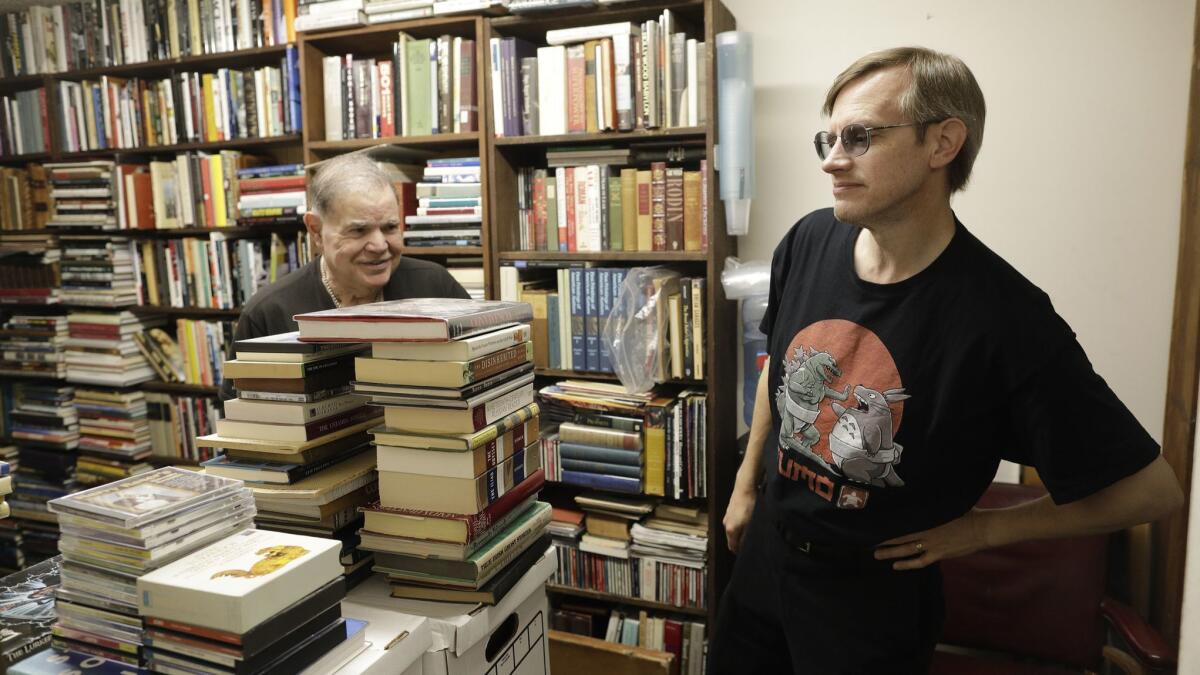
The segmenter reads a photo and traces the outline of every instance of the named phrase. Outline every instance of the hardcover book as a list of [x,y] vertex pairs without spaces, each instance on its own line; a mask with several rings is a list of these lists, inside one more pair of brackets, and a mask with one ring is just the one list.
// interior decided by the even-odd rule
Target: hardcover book
[[195,552],[169,565],[138,578],[139,614],[236,633],[245,633],[292,604],[341,576],[342,568],[339,558],[342,545],[339,541],[264,530],[246,530]]
[[532,318],[532,309],[524,303],[445,298],[418,298],[383,302],[295,315],[300,330],[300,339],[306,341],[371,341],[390,342],[423,341],[441,342],[482,333],[513,323],[528,323]]
[[45,647],[51,640],[51,627],[56,620],[55,603],[55,592],[59,584],[61,556],[56,556],[0,580],[0,623],[4,627],[0,632],[0,666],[7,668]]

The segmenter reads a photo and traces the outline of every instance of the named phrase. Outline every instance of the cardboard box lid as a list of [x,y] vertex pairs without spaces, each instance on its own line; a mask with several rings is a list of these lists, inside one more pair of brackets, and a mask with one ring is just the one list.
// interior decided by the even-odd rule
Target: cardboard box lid
[[496,606],[472,603],[457,603],[400,599],[390,597],[390,589],[383,575],[373,575],[349,594],[354,602],[368,604],[394,612],[427,618],[432,632],[432,643],[428,651],[451,650],[460,657],[487,636],[531,595],[542,590],[545,584],[557,569],[557,553],[551,545],[542,557]]
[[369,582],[383,579],[382,575],[374,575],[349,593],[342,603],[343,616],[367,621],[366,632],[367,648],[338,671],[339,675],[376,673],[391,674],[405,672],[410,666],[419,661],[432,646],[432,629],[426,617],[400,613],[370,602],[382,591],[383,599],[390,600],[390,589],[386,582],[368,587]]

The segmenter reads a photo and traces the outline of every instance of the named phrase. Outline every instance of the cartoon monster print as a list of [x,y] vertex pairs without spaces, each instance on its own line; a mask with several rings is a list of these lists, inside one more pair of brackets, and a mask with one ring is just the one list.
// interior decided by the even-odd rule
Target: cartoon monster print
[[844,401],[849,398],[849,385],[842,391],[831,390],[827,385],[842,374],[834,357],[828,353],[807,350],[802,346],[794,350],[794,359],[784,362],[783,384],[777,390],[776,405],[781,417],[780,443],[806,456],[824,466],[829,466],[827,461],[811,449],[820,439],[820,434],[814,425],[820,412],[820,404],[826,397]]
[[284,567],[290,562],[306,555],[309,551],[303,547],[290,545],[276,545],[258,550],[254,555],[263,556],[261,560],[256,561],[249,570],[231,569],[214,573],[210,578],[215,579],[221,577],[254,578],[269,575]]
[[879,392],[858,384],[853,391],[858,406],[848,409],[835,402],[831,405],[838,418],[829,436],[829,443],[835,466],[848,478],[856,482],[876,486],[903,487],[904,481],[895,473],[894,466],[900,462],[902,446],[893,441],[893,419],[890,405],[909,398],[902,388]]

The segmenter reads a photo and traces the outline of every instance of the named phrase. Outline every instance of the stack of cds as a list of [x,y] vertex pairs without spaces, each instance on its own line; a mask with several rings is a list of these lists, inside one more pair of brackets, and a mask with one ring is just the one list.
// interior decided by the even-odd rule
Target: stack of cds
[[57,515],[62,533],[58,544],[64,560],[57,598],[58,620],[53,629],[55,646],[62,650],[107,658],[136,667],[143,666],[143,636],[136,589],[137,578],[232,534],[251,527],[255,511],[253,499],[241,482],[171,467],[167,467],[51,501],[50,510]]

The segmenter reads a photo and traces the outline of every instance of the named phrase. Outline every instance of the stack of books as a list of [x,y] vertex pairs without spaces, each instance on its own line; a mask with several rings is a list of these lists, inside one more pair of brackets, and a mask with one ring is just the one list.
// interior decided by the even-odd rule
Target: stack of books
[[62,650],[108,658],[137,668],[144,665],[142,620],[137,612],[142,595],[137,578],[252,525],[254,502],[240,482],[168,467],[53,500],[49,508],[57,516],[62,533],[58,545],[64,560],[57,597],[58,620],[54,627],[54,645]]
[[296,223],[305,213],[307,206],[306,199],[304,166],[300,164],[288,164],[242,168],[237,171],[238,194],[237,205],[239,225],[266,225],[282,223]]
[[[5,518],[0,519],[0,573],[10,574],[26,567],[26,560],[22,548],[23,540],[20,523],[11,517],[11,507],[6,499],[4,503]],[[9,494],[12,493],[12,479],[17,467],[16,446],[0,446],[0,456],[7,456],[7,453],[12,453],[11,461],[6,461],[8,476],[10,480]]]
[[433,0],[365,0],[364,9],[369,24],[387,23],[431,16],[433,12]]
[[416,215],[406,216],[403,236],[405,247],[447,246],[480,246],[482,215],[479,157],[459,158],[439,158],[428,160],[421,182],[417,186],[418,207]]
[[145,397],[142,391],[88,388],[78,387],[75,393],[75,405],[80,421],[79,457],[76,462],[76,481],[83,486],[95,486],[153,470],[151,466],[143,461],[151,455],[151,437]]
[[[0,168],[0,202],[6,205],[0,211],[0,241],[5,241],[10,235],[23,240],[20,230],[45,230],[49,214],[49,194],[44,164],[29,164],[22,167],[8,167]],[[37,239],[28,239],[27,241],[46,243],[48,237],[39,234]]]
[[300,342],[295,332],[235,342],[236,359],[225,362],[226,376],[232,378],[239,397],[226,402],[224,419],[215,420],[216,433],[196,439],[199,445],[221,449],[224,453],[203,463],[206,473],[247,481],[257,501],[259,528],[333,538],[343,542],[343,563],[348,582],[355,583],[369,572],[369,558],[357,549],[357,532],[363,519],[356,509],[377,497],[377,483],[367,430],[379,424],[381,411],[350,391],[354,360],[366,347],[359,344],[317,344]]
[[133,336],[146,330],[164,324],[162,317],[138,317],[127,310],[114,313],[72,312],[67,315],[69,336],[66,343],[67,378],[70,382],[124,387],[155,380],[155,373],[138,348]]
[[64,303],[112,308],[137,304],[141,299],[135,267],[136,248],[132,240],[126,237],[113,237],[102,235],[74,235],[63,235],[60,239],[62,250],[62,290],[59,296]]
[[550,135],[705,125],[707,119],[703,104],[709,84],[706,77],[705,44],[678,30],[675,14],[668,8],[656,19],[639,24],[624,22],[551,30],[545,34],[546,47],[538,47],[519,38],[491,38],[494,127],[498,136]]
[[118,227],[117,215],[120,205],[116,176],[116,164],[110,160],[96,160],[87,162],[49,163],[45,165],[50,186],[49,193],[51,209],[47,227],[89,228],[103,230],[114,230]]
[[61,251],[56,237],[39,234],[24,234],[17,232],[0,234],[0,304],[56,304],[60,301],[59,290],[61,283]]
[[342,618],[340,602],[345,595],[338,541],[263,530],[247,530],[236,533],[137,579],[138,610],[145,623],[146,662],[155,672],[182,673],[268,673],[333,672],[361,648],[363,624]]
[[541,535],[550,518],[550,505],[535,501],[543,481],[537,444],[538,410],[533,398],[528,319],[532,313],[525,304],[449,299],[419,299],[388,302],[296,316],[303,339],[372,341],[372,358],[357,358],[355,390],[384,408],[384,427],[373,429],[380,482],[380,502],[367,509],[360,547],[375,552],[375,570],[389,574],[393,596],[432,600],[495,603],[547,550]]
[[298,10],[299,14],[294,21],[294,27],[297,32],[310,32],[334,28],[367,25],[367,18],[363,10],[364,0],[306,0],[301,2]]
[[679,606],[700,607],[704,605],[707,583],[705,572],[708,542],[708,515],[702,508],[683,505],[658,504],[652,517],[632,525],[630,532],[632,544],[629,550],[639,563],[640,597]]
[[0,329],[0,375],[34,375],[60,379],[66,376],[64,349],[68,334],[66,317],[50,315],[29,315],[17,314],[10,317]]
[[31,564],[55,555],[58,530],[54,516],[48,510],[46,504],[51,499],[65,495],[75,490],[74,470],[79,433],[78,417],[75,409],[73,388],[47,384],[22,383],[14,385],[8,432],[15,445],[6,447],[17,454],[6,454],[0,459],[9,462],[13,481],[13,491],[7,500],[12,518],[7,523],[5,542],[17,548],[11,551],[10,561]]
[[447,270],[464,289],[473,300],[486,300],[486,290],[484,270],[482,266],[482,260],[477,258],[465,258],[457,259],[451,258],[446,261]]

